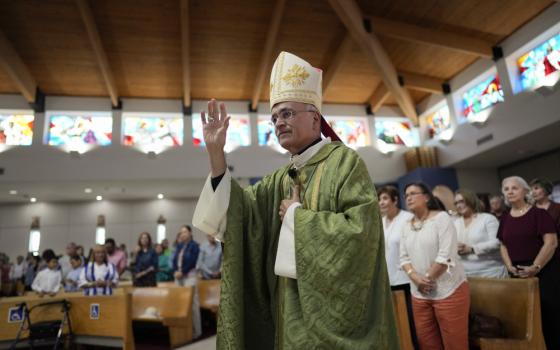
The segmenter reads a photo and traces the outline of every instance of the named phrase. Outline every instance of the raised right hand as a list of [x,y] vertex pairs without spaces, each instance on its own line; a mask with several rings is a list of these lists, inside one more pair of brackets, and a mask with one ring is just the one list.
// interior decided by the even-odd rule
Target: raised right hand
[[203,127],[203,137],[208,151],[210,155],[223,152],[226,140],[227,131],[229,124],[230,117],[227,114],[226,108],[224,103],[219,103],[214,99],[208,102],[208,119],[206,116],[205,111],[201,112],[201,119]]

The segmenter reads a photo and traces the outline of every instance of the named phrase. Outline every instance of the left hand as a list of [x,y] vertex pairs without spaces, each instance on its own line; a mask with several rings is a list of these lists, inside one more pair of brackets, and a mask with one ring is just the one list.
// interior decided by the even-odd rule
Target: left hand
[[521,278],[527,278],[535,276],[538,272],[538,268],[535,266],[522,266],[518,265],[517,267],[518,271],[518,276]]
[[97,280],[95,283],[96,287],[105,287],[107,286],[107,282],[103,280]]
[[463,243],[459,243],[458,246],[458,254],[461,255],[466,255],[474,253],[474,251],[472,247],[468,245]]
[[298,187],[297,185],[292,187],[292,195],[290,199],[286,199],[281,202],[279,210],[279,214],[281,218],[282,222],[283,220],[287,210],[292,204],[301,202],[300,201],[299,192],[300,192],[299,185]]

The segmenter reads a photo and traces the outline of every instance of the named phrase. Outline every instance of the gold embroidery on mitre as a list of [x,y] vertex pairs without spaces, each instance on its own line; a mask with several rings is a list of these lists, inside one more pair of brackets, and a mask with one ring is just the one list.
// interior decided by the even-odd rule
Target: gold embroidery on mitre
[[310,75],[305,69],[304,67],[294,64],[287,72],[282,78],[282,80],[289,84],[294,88],[303,85],[305,81]]

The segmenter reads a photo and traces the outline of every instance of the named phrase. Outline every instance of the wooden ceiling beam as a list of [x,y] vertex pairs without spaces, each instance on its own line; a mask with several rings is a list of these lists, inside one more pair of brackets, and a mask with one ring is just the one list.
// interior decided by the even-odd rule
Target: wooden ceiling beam
[[404,114],[412,120],[414,124],[418,125],[418,116],[412,99],[408,91],[399,84],[397,72],[388,55],[376,35],[372,33],[368,33],[365,28],[362,14],[360,8],[355,0],[328,0],[331,6],[354,40],[360,47],[373,64],[377,72],[379,72],[384,84],[389,92],[394,98]]
[[29,103],[35,103],[36,95],[38,84],[11,43],[0,29],[0,66],[10,77],[12,81],[20,92]]
[[323,76],[323,95],[325,95],[330,86],[332,82],[334,77],[339,70],[345,57],[351,50],[353,46],[353,40],[350,34],[346,34],[344,38],[338,48]]
[[114,77],[109,65],[107,56],[102,44],[98,30],[90,7],[87,0],[75,0],[87,32],[97,63],[99,67],[112,103],[114,107],[119,106],[119,97]]
[[492,48],[493,44],[487,41],[463,35],[442,30],[437,30],[414,25],[373,16],[365,16],[370,20],[373,31],[380,35],[417,43],[427,44],[441,47],[467,54],[488,58],[492,58]]
[[268,30],[265,43],[258,70],[253,90],[251,102],[251,109],[256,111],[261,93],[266,77],[266,75],[270,73],[270,66],[274,58],[273,56],[276,45],[279,30],[284,11],[286,0],[276,0],[274,8],[272,12],[272,18]]
[[183,77],[182,81],[183,85],[183,105],[186,107],[191,107],[191,88],[190,65],[190,45],[189,22],[189,0],[181,0],[180,10],[181,18],[181,41],[182,63],[182,69]]
[[387,88],[383,83],[384,82],[380,82],[372,95],[369,100],[370,107],[373,113],[376,113],[382,106],[386,101],[389,98],[390,94]]
[[423,75],[414,73],[402,72],[398,72],[399,76],[402,80],[404,87],[415,90],[422,91],[430,93],[442,94],[442,85],[446,82],[442,79]]

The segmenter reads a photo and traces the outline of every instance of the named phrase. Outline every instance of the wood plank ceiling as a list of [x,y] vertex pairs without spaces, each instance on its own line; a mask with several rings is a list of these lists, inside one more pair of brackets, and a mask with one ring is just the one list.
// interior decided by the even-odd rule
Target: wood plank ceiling
[[[216,98],[226,100],[251,100],[256,92],[262,102],[268,100],[268,73],[262,89],[255,89],[257,75],[263,65],[271,66],[273,62],[261,62],[269,27],[278,14],[272,13],[276,2],[268,0],[188,0],[188,60],[182,60],[181,13],[181,0],[89,0],[84,3],[89,6],[119,97],[163,98],[184,99],[183,91],[190,91],[190,97],[183,100]],[[361,14],[371,19],[371,27],[398,73],[404,76],[411,73],[431,78],[432,85],[451,79],[480,56],[414,38],[395,38],[403,33],[387,32],[393,21],[418,27],[487,42],[489,48],[498,43],[552,4],[553,0],[356,0]],[[32,75],[41,90],[47,95],[84,96],[109,96],[107,84],[91,44],[76,0],[0,0],[0,28]],[[328,103],[368,104],[377,89],[384,83],[367,53],[355,41],[348,44],[340,58],[335,58],[337,50],[349,34],[339,15],[327,0],[286,0],[278,33],[274,36],[273,60],[280,50],[293,52],[326,71],[335,70],[323,100]],[[0,68],[0,93],[21,93],[8,74]],[[418,103],[430,93],[406,85],[414,103]],[[184,89],[182,61],[190,62],[190,80]],[[397,104],[393,96],[384,96],[384,105]]]

